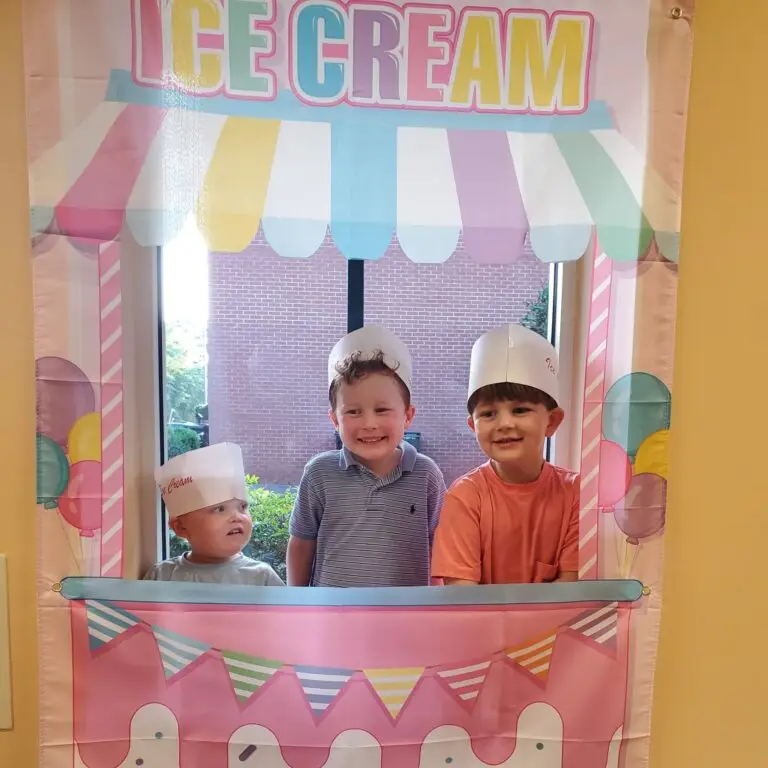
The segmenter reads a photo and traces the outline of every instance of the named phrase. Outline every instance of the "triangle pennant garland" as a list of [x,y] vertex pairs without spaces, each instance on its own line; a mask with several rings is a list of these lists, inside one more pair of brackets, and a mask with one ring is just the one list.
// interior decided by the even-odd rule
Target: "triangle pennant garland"
[[420,679],[424,671],[424,667],[414,667],[412,668],[368,669],[362,670],[368,681],[393,719],[396,720]]
[[304,666],[294,666],[293,668],[312,711],[315,716],[321,717],[355,672],[352,670]]
[[528,640],[523,644],[505,649],[507,658],[543,682],[546,682],[549,672],[551,656],[560,627],[543,636],[539,635],[534,639]]
[[477,699],[487,676],[491,663],[491,659],[475,664],[465,666],[449,668],[441,668],[436,670],[438,676],[448,687],[461,703],[471,708]]
[[107,602],[91,600],[86,600],[87,625],[90,649],[94,651],[113,641],[127,630],[140,623],[139,618]]
[[158,646],[166,679],[173,677],[182,671],[210,650],[210,646],[191,639],[187,637],[153,625],[152,630]]
[[151,629],[158,648],[166,680],[171,680],[211,650],[220,652],[238,702],[244,703],[255,697],[279,670],[287,668],[294,672],[314,716],[321,719],[357,671],[362,672],[368,684],[394,721],[398,719],[424,674],[434,675],[466,709],[471,710],[480,695],[492,663],[505,658],[542,682],[547,682],[553,652],[559,633],[569,630],[602,648],[610,649],[615,655],[617,649],[619,602],[613,602],[585,611],[568,622],[516,645],[490,655],[484,660],[426,668],[422,666],[354,670],[339,668],[292,665],[283,661],[221,649],[155,625],[150,625],[139,617],[109,601],[85,599],[89,646],[92,652],[98,651],[137,625]]
[[618,628],[618,603],[614,602],[597,609],[592,609],[575,618],[568,626],[571,629],[594,642],[615,651]]
[[283,662],[222,650],[222,656],[226,666],[237,698],[243,703],[247,701],[262,688],[283,665]]

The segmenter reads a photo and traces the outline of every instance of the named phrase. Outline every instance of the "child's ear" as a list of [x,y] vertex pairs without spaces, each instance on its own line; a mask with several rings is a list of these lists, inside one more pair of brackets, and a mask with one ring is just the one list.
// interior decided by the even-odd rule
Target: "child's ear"
[[415,406],[411,405],[406,410],[406,414],[405,427],[406,429],[411,426],[416,414],[416,410]]
[[334,408],[330,408],[328,412],[329,418],[335,428],[338,429],[339,427],[339,422]]
[[565,415],[564,409],[556,408],[549,412],[549,420],[546,433],[546,437],[552,437],[563,422]]
[[176,535],[186,539],[187,537],[186,529],[183,522],[183,514],[182,516],[169,519],[169,525],[171,529]]
[[475,426],[473,417],[470,413],[467,418],[467,422],[468,426],[473,433],[476,433]]

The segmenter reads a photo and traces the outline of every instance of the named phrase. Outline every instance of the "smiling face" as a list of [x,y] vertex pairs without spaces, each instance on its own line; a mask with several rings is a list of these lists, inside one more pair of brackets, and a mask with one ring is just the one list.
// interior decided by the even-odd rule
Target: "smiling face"
[[344,446],[356,456],[358,460],[376,474],[382,476],[393,470],[399,460],[398,448],[404,436],[404,432],[411,425],[415,412],[414,407],[405,401],[404,386],[393,372],[381,373],[369,373],[351,382],[342,381],[338,383],[335,394],[335,407],[330,409],[330,417],[340,436]]
[[504,480],[517,483],[532,482],[538,478],[543,464],[544,448],[546,438],[553,436],[565,416],[560,408],[549,409],[545,404],[522,400],[492,399],[479,399],[468,418],[468,424],[474,433],[481,449],[490,458],[497,473]]
[[247,502],[236,499],[231,500],[187,513],[171,520],[170,524],[175,533],[188,540],[191,550],[190,558],[193,562],[214,564],[227,561],[240,552],[250,538],[252,525]]

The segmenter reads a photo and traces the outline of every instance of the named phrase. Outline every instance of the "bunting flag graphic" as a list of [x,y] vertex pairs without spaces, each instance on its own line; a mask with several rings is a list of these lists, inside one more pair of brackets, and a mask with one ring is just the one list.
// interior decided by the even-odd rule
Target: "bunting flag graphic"
[[425,667],[414,667],[412,668],[365,669],[363,673],[392,718],[396,720],[415,687],[421,678]]
[[166,679],[169,679],[182,671],[210,650],[210,646],[160,627],[152,626],[152,630],[159,650]]
[[240,653],[222,650],[222,656],[225,663],[237,698],[243,703],[247,701],[262,688],[283,665],[282,661],[272,660],[259,657],[250,656]]
[[589,639],[614,651],[616,650],[616,640],[618,628],[618,603],[614,602],[597,609],[592,609],[580,615],[569,624],[569,628]]
[[561,628],[556,628],[542,636],[541,635],[527,641],[521,645],[508,648],[505,651],[506,657],[543,682],[546,682],[549,672],[551,657],[557,636]]
[[481,690],[487,676],[491,663],[491,659],[482,662],[465,666],[446,668],[439,668],[435,670],[438,676],[458,699],[463,704],[470,708],[473,706]]
[[303,666],[294,666],[295,673],[301,684],[302,689],[314,715],[321,717],[352,676],[355,671],[343,669]]
[[87,623],[90,649],[94,651],[109,643],[134,626],[141,622],[137,617],[107,602],[91,600],[86,600]]

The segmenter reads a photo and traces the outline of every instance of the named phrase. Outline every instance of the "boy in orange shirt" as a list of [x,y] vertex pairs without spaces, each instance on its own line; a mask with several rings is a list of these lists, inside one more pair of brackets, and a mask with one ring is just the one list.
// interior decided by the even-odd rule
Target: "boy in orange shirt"
[[537,333],[517,325],[509,324],[485,333],[472,347],[468,401],[468,424],[489,461],[455,481],[445,496],[433,547],[432,576],[448,585],[502,584],[577,580],[578,565],[579,475],[551,465],[543,459],[545,439],[554,435],[564,418],[564,412],[558,405],[557,358],[554,348]]

